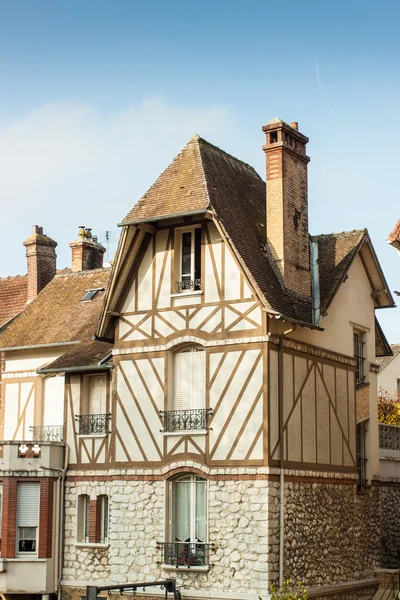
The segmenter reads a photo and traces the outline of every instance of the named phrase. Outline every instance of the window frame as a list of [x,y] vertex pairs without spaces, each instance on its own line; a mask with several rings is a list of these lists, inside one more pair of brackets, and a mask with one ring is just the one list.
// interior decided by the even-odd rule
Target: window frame
[[98,543],[104,544],[108,544],[109,534],[109,508],[110,504],[109,501],[109,496],[106,494],[102,494],[97,497],[97,502],[100,502],[100,509],[101,513],[100,524],[100,542]]
[[[172,361],[173,377],[171,410],[177,411],[178,410],[206,410],[207,406],[207,383],[206,366],[207,356],[205,348],[199,345],[192,344],[176,349],[172,354]],[[184,408],[178,408],[178,379],[179,375],[178,370],[178,359],[184,354],[194,353],[196,352],[203,352],[204,362],[203,367],[204,381],[202,381],[203,393],[202,406],[197,407],[193,407],[193,402],[194,398],[192,390],[190,401],[190,406],[188,405]],[[193,379],[194,367],[192,359],[191,371],[192,383],[191,387],[193,391]],[[182,377],[186,376],[182,373]]]
[[360,386],[366,382],[365,365],[366,358],[365,356],[366,338],[365,331],[354,329],[353,332],[353,355],[356,360],[355,375],[355,382],[356,386]]
[[[191,543],[208,544],[209,534],[209,488],[207,479],[194,473],[182,473],[167,481],[167,524],[166,539],[168,543]],[[190,495],[190,541],[176,541],[174,518],[175,506],[175,499],[176,493],[174,488],[178,482],[183,481],[189,477],[191,486]],[[195,538],[196,528],[196,478],[204,483],[205,521],[204,525],[205,529],[205,540],[197,542]]]
[[82,544],[89,544],[89,538],[90,500],[90,496],[87,494],[79,494],[77,497],[76,522],[76,539],[77,543]]
[[[40,517],[40,505],[41,499],[40,486],[40,482],[25,482],[17,481],[17,492],[16,515],[16,557],[34,556],[38,557],[39,545]],[[19,516],[20,490],[26,485],[34,485],[37,491],[37,499],[38,511],[35,525],[27,525],[19,523]],[[20,535],[22,531],[28,529],[34,529],[34,538],[27,537],[26,539],[33,540],[35,541],[35,550],[31,551],[26,551],[19,549],[20,541],[25,538]]]
[[[172,289],[172,293],[182,293],[191,294],[195,292],[201,292],[202,288],[202,267],[203,261],[202,257],[203,237],[201,224],[184,227],[175,228],[175,240],[174,249],[175,263],[174,267],[176,289]],[[191,260],[190,273],[183,273],[183,245],[182,240],[185,233],[191,233]],[[182,289],[183,277],[191,277],[185,281],[193,282],[193,288]],[[196,231],[199,231],[197,240]],[[199,281],[198,285],[195,281]]]

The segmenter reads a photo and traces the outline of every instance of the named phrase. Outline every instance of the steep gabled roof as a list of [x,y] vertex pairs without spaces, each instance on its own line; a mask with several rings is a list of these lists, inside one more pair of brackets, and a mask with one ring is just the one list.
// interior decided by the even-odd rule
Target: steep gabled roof
[[[170,218],[203,214],[213,219],[231,246],[260,299],[268,311],[282,315],[290,321],[313,326],[311,299],[287,289],[268,247],[266,237],[266,184],[252,167],[195,135],[127,215],[121,224],[124,228],[111,278],[110,288],[97,332],[100,337],[110,335],[110,325],[116,304],[115,299],[122,290],[130,269],[134,263],[140,246],[146,234],[143,224]],[[365,243],[371,247],[365,262],[366,269],[375,269],[370,279],[373,290],[377,293],[376,306],[394,306],[393,301],[366,230],[339,233],[312,237],[319,245],[319,266],[321,289],[322,315],[332,301],[349,268],[357,254]]]
[[[86,360],[95,361],[98,355],[106,356],[110,347],[102,342],[91,343],[104,299],[104,291],[99,291],[92,300],[85,302],[80,301],[88,289],[105,289],[108,283],[110,273],[110,269],[104,268],[94,270],[78,272],[63,272],[55,277],[40,293],[14,320],[0,336],[0,347],[9,349],[23,347],[63,344],[67,342],[78,342],[82,344],[78,353],[85,367]],[[88,357],[84,356],[81,351],[85,347],[88,351]],[[69,354],[77,355],[77,350],[70,349]]]
[[3,278],[0,279],[0,331],[24,308],[27,301],[27,275],[23,276],[18,276]]
[[238,257],[241,261],[256,285],[261,291],[270,309],[298,321],[310,324],[312,320],[311,301],[288,290],[284,287],[282,279],[266,246],[266,184],[252,167],[222,150],[196,135],[189,142],[123,220],[121,225],[136,224],[145,221],[155,221],[159,219],[176,215],[210,211],[222,226],[238,253]]
[[392,351],[393,354],[390,356],[379,357],[377,358],[377,362],[379,365],[379,373],[381,373],[400,353],[400,344],[391,344],[390,347]]

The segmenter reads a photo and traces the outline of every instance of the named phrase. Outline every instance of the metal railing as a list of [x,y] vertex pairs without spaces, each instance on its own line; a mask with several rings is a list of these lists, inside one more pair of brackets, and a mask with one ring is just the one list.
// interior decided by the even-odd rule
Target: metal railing
[[42,442],[59,442],[63,441],[63,432],[64,428],[63,425],[51,425],[47,426],[30,426],[30,430],[32,433],[32,437],[33,441]]
[[379,447],[383,449],[394,450],[400,450],[400,426],[379,423]]
[[366,473],[367,458],[366,457],[366,422],[361,422],[357,424],[357,431],[356,429],[357,437],[356,441],[357,453],[357,461],[358,483],[358,489],[361,491],[367,482]]
[[182,410],[160,411],[160,413],[163,419],[164,431],[174,432],[175,431],[200,430],[206,430],[208,423],[208,416],[212,413],[211,409],[192,409],[188,410]]
[[88,435],[103,434],[107,433],[107,422],[110,416],[109,414],[88,414],[84,415],[76,415],[75,418],[78,422],[78,431],[79,435]]
[[176,283],[177,292],[179,293],[185,291],[196,291],[201,290],[201,279],[196,279],[192,280],[184,280],[177,282]]
[[396,570],[392,575],[386,586],[386,587],[381,596],[381,600],[392,600],[397,599],[400,589],[400,571]]
[[177,567],[181,567],[208,566],[210,550],[213,548],[213,544],[208,544],[201,542],[157,542],[158,546],[161,548],[162,556],[162,563],[166,565]]

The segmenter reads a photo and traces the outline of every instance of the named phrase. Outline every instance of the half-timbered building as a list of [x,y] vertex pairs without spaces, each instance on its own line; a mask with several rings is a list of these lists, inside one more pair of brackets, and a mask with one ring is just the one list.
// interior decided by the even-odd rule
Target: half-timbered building
[[[121,223],[121,238],[111,271],[88,267],[56,276],[0,338],[6,361],[3,382],[3,444],[31,453],[44,450],[47,425],[62,425],[63,464],[43,465],[59,484],[59,523],[54,525],[60,549],[54,589],[69,599],[78,599],[87,584],[114,584],[175,578],[184,597],[240,600],[267,594],[269,584],[288,578],[304,581],[308,587],[329,585],[336,594],[355,588],[354,594],[372,598],[374,569],[381,565],[376,357],[391,353],[374,311],[395,305],[366,230],[309,236],[306,138],[294,123],[289,125],[276,118],[265,126],[266,182],[250,166],[195,135]],[[20,526],[17,500],[16,516],[6,535],[7,560],[22,560],[16,541]],[[38,480],[36,473],[11,473],[15,485]],[[40,558],[29,541],[31,563]],[[4,490],[4,505],[10,506],[12,493]],[[29,431],[38,432],[36,445]]]

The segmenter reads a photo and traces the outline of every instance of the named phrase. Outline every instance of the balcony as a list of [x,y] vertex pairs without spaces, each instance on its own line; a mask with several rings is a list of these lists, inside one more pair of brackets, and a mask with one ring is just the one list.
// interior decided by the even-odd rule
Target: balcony
[[39,442],[63,442],[63,425],[50,425],[48,426],[31,426],[30,429],[32,433],[32,440]]
[[161,562],[165,565],[177,568],[209,567],[209,559],[210,549],[214,549],[214,545],[201,542],[157,542],[159,548],[161,548],[162,558]]
[[24,471],[27,473],[32,472],[36,473],[42,469],[62,469],[64,465],[64,443],[59,441],[45,441],[41,442],[29,440],[30,441],[0,441],[0,471]]
[[10,594],[51,594],[57,591],[55,568],[55,559],[41,559],[31,558],[0,559],[0,588],[3,593]]
[[212,413],[211,409],[192,409],[188,410],[159,411],[163,419],[164,431],[167,432],[175,432],[184,431],[201,430],[206,431],[208,424],[208,416]]
[[193,280],[184,280],[177,282],[176,283],[176,287],[177,293],[192,291],[200,291],[201,289],[201,280],[199,279],[195,279]]
[[78,431],[79,435],[105,435],[107,432],[107,425],[108,419],[112,416],[109,414],[88,414],[84,415],[76,415],[75,418],[78,422]]

